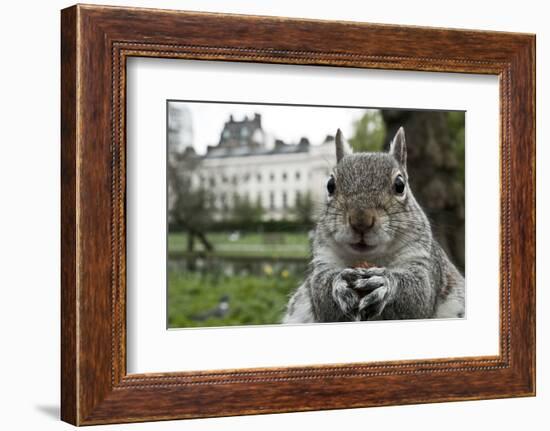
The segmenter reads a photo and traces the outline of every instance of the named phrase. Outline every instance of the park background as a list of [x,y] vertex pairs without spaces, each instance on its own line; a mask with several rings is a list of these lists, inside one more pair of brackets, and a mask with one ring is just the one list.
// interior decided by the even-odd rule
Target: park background
[[239,104],[207,102],[167,101],[168,272],[167,287],[168,328],[272,324],[280,323],[289,297],[306,276],[310,255],[310,243],[318,212],[322,209],[325,198],[325,184],[335,161],[334,133],[337,127],[342,129],[353,152],[388,150],[390,140],[401,125],[405,128],[408,153],[408,171],[413,192],[430,219],[435,236],[460,270],[464,273],[465,113],[461,111],[439,111],[285,105]]

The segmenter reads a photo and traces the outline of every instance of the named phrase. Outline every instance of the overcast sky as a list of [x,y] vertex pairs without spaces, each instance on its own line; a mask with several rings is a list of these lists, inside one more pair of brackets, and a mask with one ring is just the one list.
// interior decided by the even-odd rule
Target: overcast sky
[[346,138],[350,137],[353,129],[353,122],[364,114],[365,109],[359,108],[336,108],[314,107],[230,104],[187,102],[169,102],[188,107],[191,114],[195,150],[200,154],[205,154],[207,145],[217,145],[224,124],[232,113],[235,120],[241,121],[245,115],[252,118],[255,113],[261,114],[263,130],[274,138],[281,139],[287,143],[297,143],[301,137],[307,137],[313,145],[321,144],[327,134],[335,135],[337,128],[341,128]]

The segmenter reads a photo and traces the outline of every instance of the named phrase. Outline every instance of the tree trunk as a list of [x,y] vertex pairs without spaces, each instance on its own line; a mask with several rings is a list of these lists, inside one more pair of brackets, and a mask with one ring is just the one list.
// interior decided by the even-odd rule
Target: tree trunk
[[464,184],[458,173],[459,162],[457,152],[448,125],[447,114],[443,112],[405,111],[396,110],[383,110],[382,115],[387,129],[386,144],[388,149],[389,143],[400,126],[404,126],[407,145],[407,166],[411,187],[418,202],[424,209],[432,225],[433,232],[438,241],[448,254],[450,258],[463,273],[464,269],[464,223],[465,217]]
[[206,236],[203,232],[199,231],[195,233],[199,239],[202,243],[207,251],[213,251],[213,246],[208,240]]
[[194,249],[194,245],[195,235],[194,233],[190,228],[187,232],[187,251],[190,253],[192,253]]

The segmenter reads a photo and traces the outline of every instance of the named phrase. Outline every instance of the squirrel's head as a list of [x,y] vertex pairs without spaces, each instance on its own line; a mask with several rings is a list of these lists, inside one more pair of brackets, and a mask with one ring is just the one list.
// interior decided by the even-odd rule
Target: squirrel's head
[[389,152],[346,154],[343,137],[340,129],[335,136],[337,164],[326,185],[327,200],[325,209],[318,220],[320,228],[340,253],[358,260],[363,259],[367,260],[393,251],[407,242],[414,242],[429,225],[427,219],[415,200],[409,187],[406,163],[407,156],[405,134],[401,126],[391,143]]

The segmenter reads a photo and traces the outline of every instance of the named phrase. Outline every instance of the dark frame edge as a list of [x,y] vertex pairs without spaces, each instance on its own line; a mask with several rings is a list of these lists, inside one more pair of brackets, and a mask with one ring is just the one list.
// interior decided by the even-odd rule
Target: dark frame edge
[[526,93],[526,103],[529,107],[529,115],[525,115],[524,122],[528,142],[526,146],[529,150],[528,163],[529,174],[526,180],[529,184],[529,192],[526,197],[530,202],[526,204],[530,211],[527,241],[531,243],[526,247],[525,253],[529,258],[528,262],[530,278],[528,295],[529,311],[527,317],[529,321],[528,326],[530,347],[528,351],[529,356],[528,385],[528,396],[536,397],[536,272],[536,34],[527,35],[526,48],[520,52],[518,61],[525,69],[525,75],[531,79],[525,79]]
[[74,425],[79,425],[78,390],[78,375],[77,280],[77,179],[77,102],[78,97],[77,70],[78,54],[77,49],[78,5],[61,10],[61,173],[61,327],[61,397],[60,416],[62,420]]

